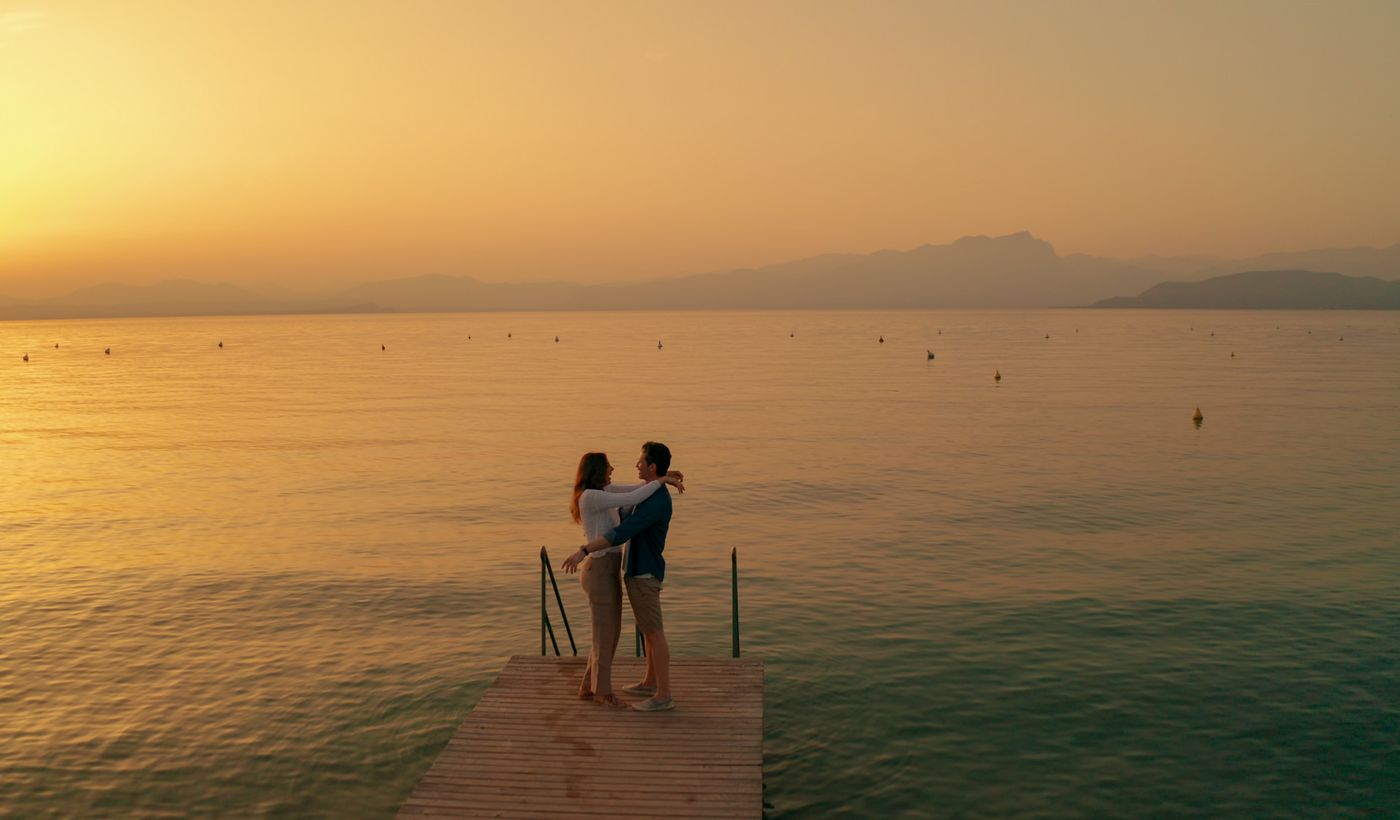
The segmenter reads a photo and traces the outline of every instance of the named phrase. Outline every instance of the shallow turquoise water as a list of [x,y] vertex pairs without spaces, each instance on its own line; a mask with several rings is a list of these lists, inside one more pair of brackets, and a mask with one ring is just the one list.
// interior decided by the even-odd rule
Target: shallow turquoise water
[[[681,655],[728,652],[728,548],[740,549],[745,652],[767,661],[766,792],[773,816],[1393,815],[1400,803],[1400,317],[1391,314],[1083,311],[559,314],[221,318],[0,324],[0,443],[6,454],[0,602],[0,807],[26,814],[391,815],[509,655],[538,651],[537,548],[548,543],[558,559],[578,540],[565,508],[573,467],[583,450],[607,449],[622,473],[645,438],[668,441],[687,476],[668,547],[667,629]],[[582,618],[581,593],[568,582],[565,602]]]

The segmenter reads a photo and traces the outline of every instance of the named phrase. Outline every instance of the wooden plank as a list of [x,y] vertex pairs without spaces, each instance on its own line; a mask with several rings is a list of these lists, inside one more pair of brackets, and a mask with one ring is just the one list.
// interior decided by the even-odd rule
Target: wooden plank
[[575,765],[584,768],[606,766],[612,761],[627,759],[634,761],[632,769],[641,769],[640,762],[645,760],[651,769],[683,769],[706,765],[753,765],[762,763],[761,753],[754,751],[735,752],[731,754],[720,751],[703,750],[692,753],[674,752],[667,754],[648,749],[631,756],[627,750],[615,748],[587,754],[543,753],[521,746],[513,749],[495,748],[465,753],[444,754],[439,758],[471,766],[490,765],[495,768],[518,767],[515,761],[537,761],[550,770]]
[[[482,754],[509,754],[516,751],[537,753],[542,760],[557,757],[576,759],[612,754],[623,754],[635,749],[634,760],[639,754],[662,755],[669,751],[681,753],[717,751],[723,753],[740,748],[757,754],[761,749],[760,744],[754,739],[744,736],[737,737],[723,736],[712,740],[683,737],[670,746],[665,739],[652,739],[630,742],[628,738],[604,740],[580,741],[566,737],[551,737],[546,733],[533,733],[533,737],[523,737],[513,740],[505,740],[497,738],[485,739],[476,744],[445,747],[442,753],[460,756],[470,756],[478,752]],[[548,748],[540,748],[541,738],[550,744]],[[549,747],[561,749],[562,754],[554,754]]]
[[589,789],[576,785],[569,785],[549,791],[539,791],[514,786],[509,789],[471,782],[448,785],[441,784],[422,788],[418,796],[419,800],[468,801],[479,799],[486,802],[501,802],[518,807],[532,805],[544,805],[568,808],[582,799],[594,804],[605,804],[612,808],[621,810],[660,807],[682,810],[699,806],[720,807],[740,809],[749,804],[751,799],[749,795],[732,793],[697,795],[693,793],[679,794],[668,792],[646,793],[627,788]]
[[599,820],[603,818],[635,818],[639,820],[648,820],[659,817],[679,819],[684,818],[712,818],[717,815],[699,809],[685,812],[660,811],[638,812],[588,808],[580,810],[555,809],[551,810],[491,807],[479,808],[460,801],[437,803],[423,807],[407,807],[400,812],[402,817],[424,817],[447,818],[481,817],[498,818],[505,820],[555,820],[559,818],[576,818],[580,820]]
[[[763,663],[754,659],[676,659],[671,666],[676,710],[651,714],[602,707],[575,697],[585,658],[512,657],[401,808],[400,817],[574,817],[580,820],[621,817],[762,817]],[[642,659],[622,658],[614,666],[614,682],[620,687],[641,678],[645,667]]]
[[[729,766],[720,768],[671,770],[660,769],[648,770],[658,778],[664,778],[664,788],[670,788],[670,783],[687,784],[723,790],[748,790],[752,781],[751,771],[757,763],[741,766]],[[453,768],[456,773],[434,775],[422,782],[440,783],[449,781],[534,782],[557,780],[568,771],[557,767],[531,767],[527,764],[516,768],[508,769],[494,768],[452,767],[450,763],[444,763],[443,768]],[[603,774],[586,773],[568,780],[569,783],[591,783],[603,786],[621,785],[631,788],[637,787],[637,776],[633,773],[618,772]],[[761,783],[753,787],[761,789]]]
[[730,815],[745,814],[755,803],[762,804],[761,791],[734,791],[722,797],[697,796],[696,787],[686,786],[686,795],[639,794],[620,784],[607,789],[588,789],[577,787],[546,793],[533,793],[529,785],[512,784],[512,791],[507,791],[476,783],[461,783],[450,787],[420,787],[409,805],[425,805],[430,801],[464,803],[479,808],[494,806],[509,808],[546,807],[560,811],[607,811],[628,813],[663,810],[687,812],[703,809],[710,812]]
[[669,791],[665,792],[645,792],[616,786],[604,789],[588,789],[578,785],[561,784],[560,788],[544,791],[516,785],[508,789],[472,782],[447,785],[437,784],[421,788],[416,799],[423,800],[503,802],[518,807],[533,805],[546,805],[566,808],[585,803],[622,810],[663,807],[680,810],[700,805],[723,806],[739,809],[750,803],[751,795],[734,793],[718,794],[674,793]]

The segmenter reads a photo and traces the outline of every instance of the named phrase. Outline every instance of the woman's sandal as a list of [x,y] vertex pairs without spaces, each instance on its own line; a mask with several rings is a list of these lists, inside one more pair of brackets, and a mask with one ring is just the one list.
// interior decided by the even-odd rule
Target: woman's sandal
[[619,708],[626,709],[631,707],[628,704],[622,701],[614,694],[607,694],[609,695],[597,696],[594,697],[594,703],[597,704],[614,708]]

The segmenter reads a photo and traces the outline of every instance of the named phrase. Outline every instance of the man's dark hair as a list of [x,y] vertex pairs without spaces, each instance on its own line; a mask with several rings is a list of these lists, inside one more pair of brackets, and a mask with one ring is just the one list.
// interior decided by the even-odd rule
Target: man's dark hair
[[666,475],[671,463],[671,454],[669,448],[663,443],[648,441],[642,447],[647,463],[655,465],[658,477]]

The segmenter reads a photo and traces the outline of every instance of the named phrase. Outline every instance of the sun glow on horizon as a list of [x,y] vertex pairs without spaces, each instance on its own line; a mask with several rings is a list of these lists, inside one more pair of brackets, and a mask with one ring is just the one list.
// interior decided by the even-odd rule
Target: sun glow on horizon
[[1400,241],[1399,66],[1391,44],[1400,27],[1400,6],[1363,2],[1340,9],[1270,3],[1173,8],[956,4],[753,6],[476,4],[266,3],[202,6],[149,1],[118,5],[60,2],[0,4],[0,294],[38,281],[182,275],[325,280],[446,271],[499,281],[547,278],[592,281],[642,278],[782,261],[832,251],[868,251],[1029,229],[1064,252],[1237,254]]

